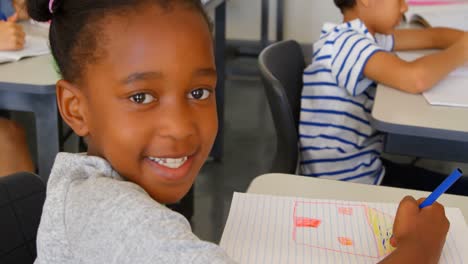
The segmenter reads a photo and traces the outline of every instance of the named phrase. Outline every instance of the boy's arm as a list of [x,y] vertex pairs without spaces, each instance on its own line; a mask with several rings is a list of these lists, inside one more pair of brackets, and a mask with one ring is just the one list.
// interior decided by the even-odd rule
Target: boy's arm
[[397,51],[407,50],[428,49],[444,49],[449,47],[454,44],[463,36],[464,32],[459,30],[447,28],[427,28],[425,29],[408,29],[396,30],[394,34],[394,44],[395,42],[394,50]]
[[380,262],[380,264],[401,263],[426,263],[424,264],[438,263],[443,248],[450,223],[446,217],[444,207],[437,202],[432,205],[423,209],[418,208],[423,199],[416,201],[413,197],[407,196],[400,203],[395,219],[393,230],[393,236],[390,242],[396,249],[395,251]]
[[468,33],[464,33],[460,40],[445,50],[423,57],[411,62],[407,62],[399,58],[395,54],[384,52],[378,52],[370,57],[364,69],[364,75],[370,79],[397,89],[411,93],[420,93],[432,87],[452,71],[466,63],[468,60]]

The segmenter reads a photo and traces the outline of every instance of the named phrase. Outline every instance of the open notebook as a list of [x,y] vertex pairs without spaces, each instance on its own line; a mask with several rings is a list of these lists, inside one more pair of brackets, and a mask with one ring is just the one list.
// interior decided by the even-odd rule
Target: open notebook
[[[389,240],[392,234],[392,226],[398,204],[355,202],[331,200],[323,200],[235,193],[220,245],[233,259],[240,263],[376,263],[394,250],[390,245]],[[450,228],[443,251],[440,263],[468,263],[468,230],[463,216],[459,208],[446,208],[446,213],[451,223]]]
[[42,55],[50,53],[50,50],[48,44],[47,39],[39,37],[30,36],[26,36],[25,46],[22,50],[14,51],[0,51],[0,63],[15,61],[17,61],[25,57],[29,57]]
[[[468,64],[457,69],[451,73],[445,78],[429,90],[423,93],[424,98],[432,105],[449,106],[464,107],[468,107],[468,89],[466,89],[468,84]],[[423,51],[399,52],[397,53],[399,57],[407,61],[412,61],[424,55],[430,54],[434,50],[425,50]]]
[[468,1],[464,0],[452,1],[442,1],[415,1],[422,4],[410,5],[408,11],[405,15],[405,19],[410,22],[420,24],[426,27],[447,27],[454,28],[466,31],[468,30]]

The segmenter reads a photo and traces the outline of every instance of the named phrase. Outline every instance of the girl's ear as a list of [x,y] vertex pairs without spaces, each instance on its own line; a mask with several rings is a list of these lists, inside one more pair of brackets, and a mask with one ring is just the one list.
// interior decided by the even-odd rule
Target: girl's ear
[[69,82],[65,80],[59,80],[56,85],[57,102],[59,109],[61,115],[64,120],[73,130],[78,136],[84,137],[88,135],[89,131],[87,121],[88,119],[86,115],[87,111],[87,105],[86,98],[81,90],[77,87]]

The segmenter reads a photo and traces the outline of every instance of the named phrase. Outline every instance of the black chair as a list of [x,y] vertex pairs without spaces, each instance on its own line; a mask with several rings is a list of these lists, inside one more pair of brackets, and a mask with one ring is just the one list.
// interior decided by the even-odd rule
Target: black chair
[[28,264],[33,263],[36,257],[36,237],[46,193],[46,187],[40,177],[34,174],[26,173],[19,173],[8,176],[0,177],[0,263],[5,264]]
[[266,94],[270,107],[276,131],[277,139],[277,147],[276,152],[270,172],[295,174],[298,160],[298,127],[300,108],[300,100],[303,83],[302,75],[305,68],[305,59],[300,45],[295,41],[290,40],[275,43],[269,46],[262,51],[259,57],[259,65]]

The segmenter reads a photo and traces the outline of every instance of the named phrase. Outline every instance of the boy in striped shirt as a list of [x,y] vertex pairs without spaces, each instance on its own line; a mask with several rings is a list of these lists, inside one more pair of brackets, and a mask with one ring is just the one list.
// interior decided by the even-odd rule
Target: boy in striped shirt
[[[382,135],[372,128],[369,121],[377,83],[381,83],[409,93],[420,93],[430,88],[452,71],[468,61],[468,34],[461,31],[442,28],[395,30],[407,8],[406,0],[333,0],[343,15],[343,23],[339,25],[326,23],[323,27],[320,38],[313,46],[314,52],[312,62],[305,70],[303,78],[304,84],[302,93],[299,131],[301,158],[300,168],[303,175],[370,184],[379,184],[431,190],[440,182],[442,175],[428,176],[429,172],[415,167],[403,169],[397,165],[384,161],[380,157],[383,145]],[[411,62],[403,61],[391,52],[397,50],[425,49],[436,48],[444,50]],[[451,189],[455,193],[468,194],[460,185],[467,186],[461,181],[458,186]],[[421,178],[414,176],[422,173]]]

